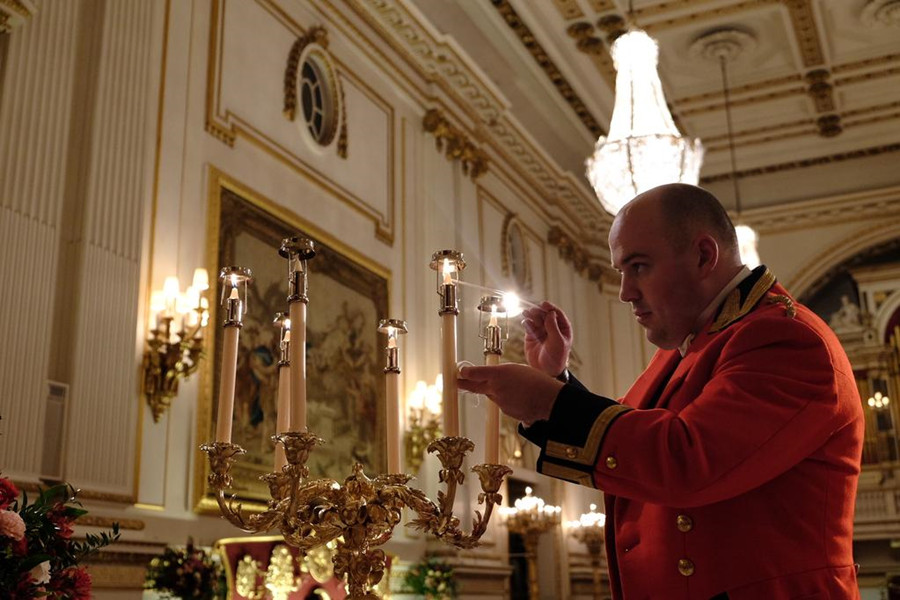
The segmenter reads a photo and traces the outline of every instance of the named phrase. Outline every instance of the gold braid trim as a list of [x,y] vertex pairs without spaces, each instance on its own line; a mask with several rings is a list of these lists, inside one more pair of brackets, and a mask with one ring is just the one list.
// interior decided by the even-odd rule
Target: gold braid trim
[[785,308],[785,315],[790,318],[794,318],[796,314],[796,309],[793,300],[786,295],[776,294],[770,294],[767,300],[768,303],[773,304],[783,304]]
[[775,283],[776,277],[767,269],[760,278],[753,286],[744,302],[740,301],[741,294],[740,287],[734,289],[725,300],[722,310],[710,329],[710,333],[718,332],[747,314],[771,288]]

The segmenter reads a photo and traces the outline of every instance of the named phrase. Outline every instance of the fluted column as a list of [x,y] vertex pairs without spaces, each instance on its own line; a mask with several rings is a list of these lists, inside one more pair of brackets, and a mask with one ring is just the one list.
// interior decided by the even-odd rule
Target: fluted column
[[35,479],[40,466],[50,344],[60,225],[66,182],[67,149],[71,122],[71,93],[74,75],[78,2],[57,2],[38,5],[39,14],[17,29],[8,39],[6,63],[0,88],[0,258],[0,342],[3,346],[0,375],[0,453],[4,475],[25,479]]
[[85,487],[128,494],[133,491],[138,402],[136,335],[141,266],[142,218],[153,171],[152,129],[147,123],[156,113],[156,92],[152,57],[155,40],[152,26],[156,2],[108,2],[96,4],[103,14],[92,14],[91,22],[102,29],[96,62],[96,87],[87,93],[86,109],[94,114],[85,151],[89,158],[79,176],[84,177],[78,186],[85,190],[80,232],[74,231],[70,242],[72,254],[79,258],[76,286],[80,291],[80,299],[73,307],[71,350],[71,386],[72,407],[66,451],[66,473],[69,480]]

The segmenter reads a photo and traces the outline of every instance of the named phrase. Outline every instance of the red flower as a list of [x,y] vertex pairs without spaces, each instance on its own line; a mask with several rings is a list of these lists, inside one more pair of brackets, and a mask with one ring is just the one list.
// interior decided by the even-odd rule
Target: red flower
[[15,589],[11,590],[9,598],[11,600],[30,600],[35,597],[35,583],[29,573],[24,573],[18,581]]
[[[90,576],[84,568],[69,567],[53,575],[48,587],[52,597],[64,598],[68,600],[90,600],[91,596],[91,588],[92,584]],[[58,596],[52,593],[57,592]]]
[[12,542],[12,547],[14,555],[19,556],[26,556],[28,552],[27,536],[25,536],[20,540]]
[[7,478],[0,478],[0,510],[6,510],[10,504],[17,499],[20,493],[12,481]]
[[48,518],[54,525],[58,532],[59,537],[63,539],[70,539],[73,532],[73,526],[72,528],[73,519],[69,518],[65,513],[65,507],[59,506],[53,509],[48,513]]

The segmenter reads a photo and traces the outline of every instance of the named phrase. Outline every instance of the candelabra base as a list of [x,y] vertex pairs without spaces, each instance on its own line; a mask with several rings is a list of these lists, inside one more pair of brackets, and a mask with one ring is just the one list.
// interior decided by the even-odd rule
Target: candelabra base
[[235,460],[244,450],[235,444],[219,442],[200,446],[208,454],[211,470],[208,483],[216,492],[217,503],[224,518],[243,531],[254,533],[279,529],[286,543],[306,551],[334,540],[337,544],[333,559],[335,575],[347,580],[348,600],[377,600],[378,596],[372,589],[383,577],[385,569],[385,552],[378,548],[390,539],[404,508],[412,509],[419,516],[408,525],[434,535],[446,543],[459,548],[475,548],[486,529],[495,505],[503,502],[499,491],[503,478],[513,471],[505,465],[484,464],[473,467],[480,479],[482,490],[478,497],[479,503],[485,505],[484,514],[475,511],[472,533],[466,533],[459,529],[459,518],[452,513],[457,487],[464,483],[465,475],[461,468],[466,454],[475,448],[471,441],[462,437],[442,437],[429,444],[428,451],[437,453],[443,467],[439,473],[440,481],[447,486],[446,491],[439,491],[437,503],[431,501],[422,491],[407,485],[412,476],[404,474],[382,474],[370,480],[358,463],[342,484],[332,479],[308,480],[309,472],[306,462],[312,449],[324,440],[308,432],[290,432],[272,436],[275,441],[283,445],[288,464],[279,471],[262,476],[269,484],[271,498],[266,511],[247,515],[233,497],[227,499],[224,490],[232,485],[230,470]]

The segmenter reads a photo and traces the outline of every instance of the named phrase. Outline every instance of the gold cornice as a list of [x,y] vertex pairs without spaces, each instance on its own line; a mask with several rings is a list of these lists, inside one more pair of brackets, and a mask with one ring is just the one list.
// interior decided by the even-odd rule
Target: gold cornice
[[884,64],[900,60],[900,54],[890,54],[882,56],[861,60],[834,66],[831,71],[836,74],[848,71],[864,69],[870,67]]
[[36,13],[36,6],[29,0],[0,0],[0,33],[9,33],[16,27],[22,25]]
[[[729,90],[730,96],[738,96],[742,94],[763,90],[768,88],[781,87],[787,85],[800,83],[802,80],[802,76],[798,74],[794,74],[786,76],[755,82],[736,87]],[[724,96],[722,91],[714,91],[706,93],[683,97],[673,100],[672,105],[676,107],[683,107],[686,105],[714,100],[717,101],[723,100]],[[732,105],[734,100],[729,100]],[[724,102],[720,106],[724,107]]]
[[[802,86],[798,86],[790,88],[766,93],[729,101],[731,107],[752,105],[758,103],[781,99],[793,96],[798,96],[806,94],[806,88]],[[696,107],[684,109],[679,111],[682,116],[694,115],[724,110],[724,101]]]
[[617,8],[612,0],[588,0],[593,10],[598,13],[602,13],[608,11],[614,10]]
[[[418,103],[444,108],[448,114],[464,113],[466,123],[474,123],[480,140],[491,149],[492,173],[500,174],[529,200],[529,205],[550,222],[563,218],[586,239],[608,227],[608,217],[582,182],[567,172],[562,174],[543,149],[537,147],[508,112],[503,100],[495,95],[483,84],[473,81],[476,77],[453,49],[433,38],[431,31],[418,23],[418,16],[410,13],[405,3],[395,0],[350,0],[339,8],[330,0],[321,0],[320,6],[327,8],[332,22],[341,27],[344,34],[357,40],[367,51],[387,64],[400,63],[400,67],[384,72]],[[350,7],[398,56],[388,56],[383,49],[383,44],[373,44],[369,30],[364,30],[346,16],[346,7]],[[503,159],[494,162],[494,154]]]
[[145,525],[144,521],[138,519],[122,518],[116,518],[91,514],[87,514],[78,518],[77,523],[80,526],[84,526],[104,528],[109,528],[116,524],[123,530],[130,530],[141,531],[145,529]]
[[[788,131],[777,134],[767,135],[743,140],[740,144],[741,148],[769,143],[771,142],[808,136],[820,135],[820,129],[816,128],[812,121],[807,121],[805,129],[794,131]],[[719,144],[708,143],[704,145],[708,154],[712,154],[728,150],[728,143]],[[717,139],[722,140],[721,136]]]
[[605,130],[601,127],[590,113],[584,103],[534,36],[531,30],[522,20],[507,0],[490,0],[508,25],[514,32],[563,97],[569,104],[589,131],[596,137],[606,134]]
[[595,260],[589,251],[588,251],[561,228],[553,225],[548,232],[547,241],[550,245],[557,248],[560,256],[564,261],[572,265],[576,273],[602,286],[604,279],[609,277],[608,271],[612,271],[611,267]]
[[[567,29],[568,35],[576,40],[576,47],[579,51],[588,55],[597,70],[610,89],[615,90],[616,73],[612,58],[606,46],[601,38],[594,35],[594,26],[586,22],[580,22],[570,25]],[[619,31],[614,29],[608,32],[608,43],[618,35]]]
[[[741,130],[733,133],[733,137],[736,139],[772,132],[781,132],[799,127],[810,127],[811,120],[807,118],[794,121],[781,123],[749,129]],[[714,142],[727,142],[728,138],[727,134],[713,135],[704,136],[703,140],[706,150],[708,151],[716,147]],[[727,146],[722,146],[722,148],[727,148]]]
[[798,44],[805,67],[810,68],[823,64],[825,60],[821,42],[819,38],[812,7],[811,0],[783,0],[789,12],[795,38]]
[[659,5],[635,10],[635,19],[642,29],[650,33],[684,25],[691,24],[757,9],[761,6],[778,3],[782,0],[744,0],[728,6],[724,6],[703,11],[693,11],[686,15],[650,22],[646,19],[667,13],[674,9],[682,9],[709,3],[714,0],[684,0],[680,2],[665,2]]
[[554,4],[562,17],[565,19],[570,20],[580,18],[584,16],[584,13],[578,4],[577,0],[553,0]]
[[[130,505],[135,503],[135,496],[87,489],[81,489],[76,487],[77,491],[77,497],[81,500],[95,500],[113,503]],[[47,489],[49,484],[41,484],[33,482],[24,482],[14,481],[15,485],[21,490],[29,492],[36,493],[43,489]]]
[[747,211],[742,215],[753,227],[767,234],[788,232],[816,227],[847,223],[900,215],[900,187],[894,186],[871,191],[858,192],[782,205],[752,209]]
[[877,71],[871,71],[863,73],[836,78],[834,81],[835,86],[841,86],[894,76],[900,74],[900,66],[895,66]]
[[[739,171],[735,174],[739,178],[764,175],[779,172],[822,165],[900,151],[900,143],[860,149],[842,153],[770,165]],[[699,183],[707,184],[730,179],[731,173],[725,173],[701,178]]]
[[422,123],[424,130],[434,136],[437,149],[444,152],[445,156],[451,160],[459,160],[462,166],[463,173],[471,176],[474,181],[488,171],[488,158],[485,152],[471,142],[463,132],[452,124],[440,110],[432,108],[425,113]]

